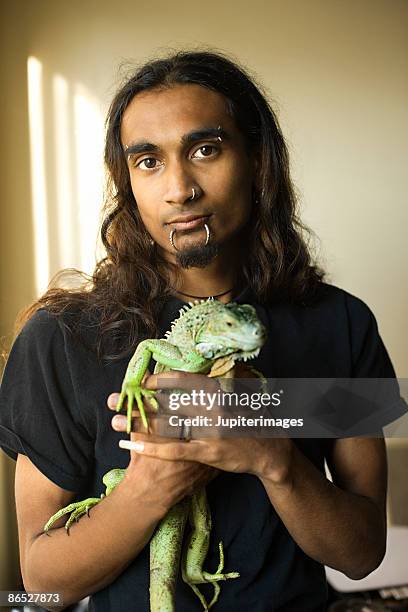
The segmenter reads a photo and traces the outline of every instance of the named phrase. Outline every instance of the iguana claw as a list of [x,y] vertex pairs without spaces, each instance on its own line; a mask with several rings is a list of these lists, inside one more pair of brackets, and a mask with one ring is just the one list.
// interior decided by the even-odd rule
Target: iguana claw
[[135,400],[144,426],[148,431],[148,423],[143,403],[143,397],[148,398],[151,405],[154,410],[158,410],[158,401],[153,396],[158,392],[155,390],[145,389],[134,383],[125,380],[123,384],[116,410],[118,412],[122,409],[124,401],[127,397],[127,433],[131,433],[131,422],[133,405]]
[[66,514],[70,513],[70,516],[65,525],[65,528],[68,534],[69,533],[69,529],[74,521],[78,521],[81,516],[85,514],[89,514],[89,510],[98,503],[99,503],[104,496],[103,494],[100,498],[88,498],[84,500],[72,503],[65,507],[61,509],[51,517],[48,521],[44,526],[43,530],[47,533],[48,531],[57,520]]

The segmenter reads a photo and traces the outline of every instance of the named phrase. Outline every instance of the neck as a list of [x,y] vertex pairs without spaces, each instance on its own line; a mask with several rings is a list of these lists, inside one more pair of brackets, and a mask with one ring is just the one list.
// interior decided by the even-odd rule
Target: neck
[[[178,270],[179,277],[178,282],[174,277],[171,286],[176,290],[191,295],[203,297],[210,297],[228,291],[226,294],[219,297],[219,301],[226,303],[232,300],[242,287],[242,279],[239,272],[241,267],[239,263],[240,259],[240,254],[238,250],[229,248],[227,254],[225,251],[221,253],[208,265],[204,268],[190,268],[186,269],[180,268]],[[180,294],[184,300],[192,299]]]

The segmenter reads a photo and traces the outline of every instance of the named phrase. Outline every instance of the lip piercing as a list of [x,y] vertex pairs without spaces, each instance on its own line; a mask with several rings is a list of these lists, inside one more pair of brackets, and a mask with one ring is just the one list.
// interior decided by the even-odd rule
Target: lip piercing
[[206,240],[204,246],[208,246],[207,245],[209,241],[210,236],[210,232],[209,228],[207,224],[204,224],[204,226],[206,230]]
[[[169,240],[173,248],[177,251],[179,251],[179,249],[175,246],[174,239],[174,235],[177,231],[176,228],[173,228],[170,233],[169,236]],[[210,232],[209,228],[207,224],[204,224],[204,225],[206,232],[206,238],[204,246],[208,244],[210,237]]]
[[169,238],[171,244],[173,248],[177,251],[179,251],[178,250],[174,243],[173,239],[174,233],[177,231],[175,230],[177,229],[173,228],[170,233]]

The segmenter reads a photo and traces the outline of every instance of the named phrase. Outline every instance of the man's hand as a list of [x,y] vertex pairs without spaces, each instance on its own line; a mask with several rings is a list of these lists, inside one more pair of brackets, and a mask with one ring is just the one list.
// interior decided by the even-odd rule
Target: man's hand
[[131,449],[141,455],[168,461],[194,461],[229,472],[253,474],[261,478],[267,478],[276,484],[283,484],[287,479],[291,461],[292,441],[286,438],[279,439],[241,438],[215,439],[161,442],[153,441],[145,434],[135,434],[134,439],[122,447]]
[[[134,413],[131,441],[121,441],[121,446],[132,450],[139,455],[169,461],[183,461],[196,462],[230,472],[254,474],[261,478],[265,477],[278,484],[284,482],[288,476],[291,461],[293,442],[287,438],[253,438],[249,437],[193,439],[188,441],[165,438],[157,435],[164,433],[160,426],[160,419],[156,419],[153,413],[149,415],[152,435],[147,435],[141,426],[137,412]],[[172,371],[156,375],[148,375],[145,380],[145,387],[151,389],[173,389],[177,382],[177,388],[190,391],[192,387],[197,388],[197,382],[207,392],[216,392],[220,387],[215,380],[202,375]],[[118,431],[126,431],[126,417],[118,415],[112,418],[112,427]],[[183,415],[193,416],[197,415],[197,407],[183,405]],[[119,394],[111,394],[108,399],[108,408],[115,409]],[[200,433],[194,427],[194,438]],[[160,394],[156,398],[160,401]]]
[[[134,482],[143,498],[156,507],[161,506],[163,516],[172,507],[187,495],[191,495],[216,477],[219,472],[215,468],[195,462],[183,460],[171,463],[162,459],[143,456],[131,450],[130,459],[125,478],[126,482]],[[167,440],[158,434],[157,427],[160,422],[150,405],[145,401],[145,410],[149,420],[149,434],[147,434],[137,409],[132,412],[132,426],[131,441],[137,440],[139,436],[144,436],[158,444],[164,444]],[[113,430],[126,432],[127,420],[126,415],[115,415],[112,420]],[[113,393],[108,398],[108,407],[115,411],[120,393]],[[144,380],[150,375],[148,371]]]

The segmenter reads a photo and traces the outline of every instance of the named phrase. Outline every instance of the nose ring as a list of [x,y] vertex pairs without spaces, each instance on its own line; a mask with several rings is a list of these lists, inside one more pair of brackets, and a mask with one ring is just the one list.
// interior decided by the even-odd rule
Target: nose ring
[[192,201],[195,199],[196,195],[195,189],[193,186],[192,191],[192,196],[188,199]]
[[[169,240],[173,248],[177,251],[179,251],[179,250],[175,245],[174,240],[174,236],[176,232],[176,228],[173,228],[170,233],[169,236]],[[210,230],[207,224],[204,224],[204,225],[206,232],[206,239],[204,245],[206,247],[208,243],[210,238]]]

